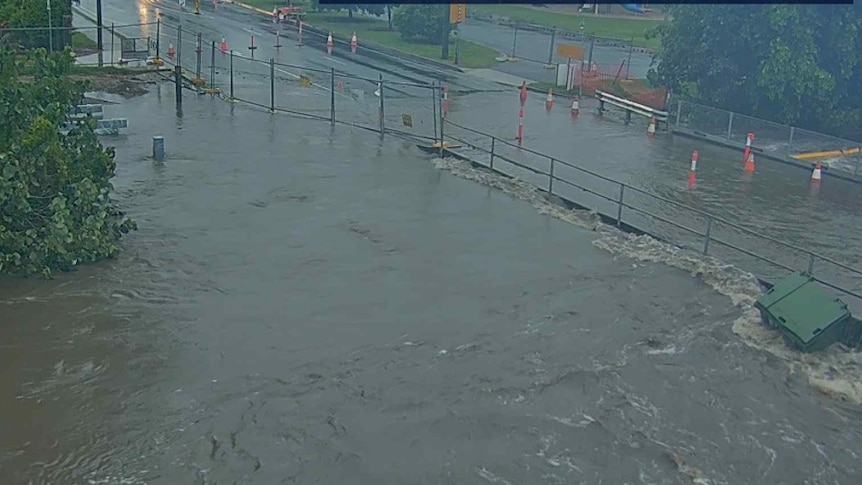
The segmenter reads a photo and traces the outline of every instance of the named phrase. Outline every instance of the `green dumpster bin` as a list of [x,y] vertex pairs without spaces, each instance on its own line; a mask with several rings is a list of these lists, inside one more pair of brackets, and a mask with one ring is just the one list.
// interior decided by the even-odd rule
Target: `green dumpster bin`
[[846,324],[850,317],[850,313],[845,303],[819,286],[811,276],[804,273],[795,273],[781,281],[755,302],[755,307],[760,311],[762,322],[776,328],[781,332],[787,342],[802,352],[812,352],[824,349],[841,338]]

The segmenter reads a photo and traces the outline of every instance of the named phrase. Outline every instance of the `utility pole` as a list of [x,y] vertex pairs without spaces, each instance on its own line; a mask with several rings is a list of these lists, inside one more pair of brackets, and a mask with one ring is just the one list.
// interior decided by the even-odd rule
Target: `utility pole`
[[47,5],[48,27],[49,51],[49,52],[53,53],[53,36],[52,27],[51,0],[47,0]]
[[449,22],[449,15],[447,10],[443,9],[443,12],[445,25],[442,30],[441,48],[441,59],[448,60],[449,54],[449,40],[450,30],[451,26]]
[[103,67],[103,34],[102,30],[103,28],[102,5],[102,0],[96,0],[97,30],[97,39],[98,59],[98,63],[99,67]]

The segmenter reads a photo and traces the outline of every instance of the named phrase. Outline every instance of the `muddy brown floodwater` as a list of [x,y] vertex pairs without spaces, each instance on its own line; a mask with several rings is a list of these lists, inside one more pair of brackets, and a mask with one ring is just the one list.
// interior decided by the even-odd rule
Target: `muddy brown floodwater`
[[[546,205],[521,184],[501,181],[453,162],[434,162],[406,141],[349,128],[262,113],[215,99],[186,97],[184,118],[175,119],[172,88],[156,85],[154,92],[109,110],[132,121],[129,134],[109,140],[118,150],[117,199],[141,228],[124,240],[119,258],[46,281],[0,278],[0,483],[170,484],[279,483],[646,483],[654,484],[859,483],[860,410],[849,394],[826,394],[840,382],[820,372],[821,386],[812,386],[814,372],[854,370],[851,356],[818,363],[745,341],[755,330],[739,303],[750,303],[751,279],[711,261],[695,261],[642,239],[623,236]],[[162,165],[148,159],[153,134],[165,134],[168,159]],[[699,279],[673,265],[671,259],[698,265]]]

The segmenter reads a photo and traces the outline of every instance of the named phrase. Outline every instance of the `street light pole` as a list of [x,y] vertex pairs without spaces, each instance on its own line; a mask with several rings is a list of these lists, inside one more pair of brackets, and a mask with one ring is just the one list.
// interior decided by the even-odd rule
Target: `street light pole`
[[53,34],[52,29],[51,0],[47,0],[48,29],[49,47],[49,52],[53,52]]

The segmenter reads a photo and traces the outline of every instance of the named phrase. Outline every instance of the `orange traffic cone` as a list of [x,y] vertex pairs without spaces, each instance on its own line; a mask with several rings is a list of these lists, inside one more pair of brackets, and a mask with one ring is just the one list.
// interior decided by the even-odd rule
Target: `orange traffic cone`
[[331,33],[329,33],[328,36],[326,44],[327,50],[330,55],[334,46],[334,43],[333,38]]
[[175,50],[172,43],[170,43],[169,46],[168,51],[168,55],[170,58],[174,58],[175,54]]
[[647,134],[650,137],[654,137],[656,133],[656,120],[653,116],[650,120],[648,127]]
[[577,97],[573,100],[571,111],[572,116],[578,116],[579,114],[579,101]]
[[745,163],[748,159],[751,152],[751,149],[752,143],[755,138],[755,137],[754,133],[748,133],[744,150],[743,156],[743,160]]
[[811,184],[819,184],[822,176],[822,166],[820,162],[817,162],[814,167],[811,177]]
[[688,188],[691,189],[695,186],[696,180],[696,168],[699,157],[698,151],[694,151],[692,155],[690,170],[688,180]]
[[754,172],[755,170],[755,166],[754,155],[753,153],[749,153],[748,157],[744,165],[744,171],[750,173]]
[[355,55],[358,45],[358,41],[356,33],[354,32],[351,39],[351,50]]
[[223,52],[227,52],[228,50],[228,45],[226,42],[225,38],[223,37],[220,44],[220,50]]
[[443,89],[442,108],[444,118],[447,114],[448,115],[450,103],[448,95],[449,91],[449,87],[444,85]]
[[553,96],[553,92],[552,88],[549,88],[549,91],[546,100],[545,107],[546,105],[546,110],[550,111],[553,107],[554,101]]
[[344,86],[342,81],[338,81],[337,86],[337,90],[339,91],[343,91],[344,87]]

